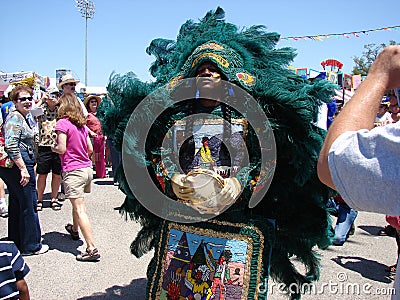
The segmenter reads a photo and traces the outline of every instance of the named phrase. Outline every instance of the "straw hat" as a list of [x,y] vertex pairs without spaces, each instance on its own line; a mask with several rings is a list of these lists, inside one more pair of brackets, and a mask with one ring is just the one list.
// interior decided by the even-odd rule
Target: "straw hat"
[[71,83],[76,83],[76,84],[80,82],[79,80],[75,80],[73,76],[70,74],[66,74],[62,76],[60,81],[58,85],[57,84],[58,89],[60,89],[61,90],[64,84]]
[[53,86],[49,86],[46,90],[49,94],[55,93],[59,93],[59,89],[57,87]]
[[97,101],[98,106],[102,100],[101,97],[93,95],[90,95],[86,97],[83,103],[86,106],[89,101],[93,98],[95,98]]

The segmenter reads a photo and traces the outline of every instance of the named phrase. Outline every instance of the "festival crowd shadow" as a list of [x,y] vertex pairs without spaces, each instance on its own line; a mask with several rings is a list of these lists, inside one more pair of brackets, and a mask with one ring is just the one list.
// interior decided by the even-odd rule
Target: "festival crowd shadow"
[[370,235],[377,236],[379,235],[379,231],[383,229],[383,227],[379,226],[370,226],[362,225],[357,227],[359,228],[370,234]]
[[330,259],[344,268],[354,271],[358,273],[362,276],[371,280],[380,282],[384,283],[388,283],[392,282],[385,276],[387,275],[384,270],[387,265],[375,261],[356,256],[338,256],[335,258]]
[[130,284],[125,286],[121,286],[115,285],[106,289],[106,292],[102,293],[98,293],[88,296],[78,298],[78,300],[102,300],[100,299],[109,300],[117,300],[115,299],[124,300],[141,300],[145,299],[147,280],[148,279],[142,278],[138,279],[134,279]]
[[57,250],[64,253],[70,253],[74,255],[75,256],[79,254],[81,253],[79,252],[77,248],[84,244],[82,240],[72,240],[69,234],[66,234],[55,231],[51,231],[53,232],[48,232],[43,235],[43,243],[47,244],[48,245],[50,250]]

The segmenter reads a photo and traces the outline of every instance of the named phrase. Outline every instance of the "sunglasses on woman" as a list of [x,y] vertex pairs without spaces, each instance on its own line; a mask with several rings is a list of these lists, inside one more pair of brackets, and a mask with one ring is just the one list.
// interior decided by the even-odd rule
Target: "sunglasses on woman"
[[22,102],[28,101],[32,101],[33,99],[33,97],[32,96],[28,97],[20,97],[16,99]]

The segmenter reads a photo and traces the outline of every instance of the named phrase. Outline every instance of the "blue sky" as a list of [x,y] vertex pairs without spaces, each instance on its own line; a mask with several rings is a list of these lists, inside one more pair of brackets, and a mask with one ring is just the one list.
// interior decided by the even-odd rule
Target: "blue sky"
[[[207,11],[214,9],[219,5],[225,10],[227,21],[243,27],[259,24],[267,26],[268,31],[277,31],[282,37],[314,35],[360,31],[399,25],[400,0],[332,1],[311,0],[297,1],[282,0],[278,1],[259,0],[238,1],[234,0],[220,1],[205,0],[199,1],[176,1],[94,0],[96,11],[94,18],[88,20],[88,86],[106,86],[110,75],[114,71],[118,73],[134,72],[141,80],[150,80],[149,68],[153,58],[144,52],[152,39],[161,37],[175,39],[181,25],[188,19],[198,19],[203,17]],[[75,0],[1,0],[2,43],[0,49],[0,70],[4,72],[35,71],[40,75],[55,77],[55,69],[71,69],[83,83],[85,78],[85,20],[77,10]],[[354,65],[352,57],[361,55],[365,44],[388,44],[391,39],[400,43],[400,29],[387,31],[379,31],[348,38],[342,37],[326,39],[322,41],[303,40],[295,41],[279,41],[277,48],[289,46],[297,49],[298,55],[292,65],[299,68],[322,69],[320,62],[329,59],[336,59],[344,63],[343,72],[350,72]]]

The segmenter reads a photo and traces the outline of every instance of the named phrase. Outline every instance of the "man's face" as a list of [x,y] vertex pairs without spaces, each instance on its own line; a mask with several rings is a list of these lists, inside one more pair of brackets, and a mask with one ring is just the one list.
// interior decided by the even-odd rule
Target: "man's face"
[[214,89],[221,86],[221,72],[215,64],[210,62],[206,62],[201,65],[198,68],[196,72],[197,80],[197,86],[200,91],[203,90],[209,90]]
[[399,113],[399,109],[400,111],[398,104],[397,99],[393,94],[390,98],[389,112],[392,113],[396,114]]
[[388,110],[388,106],[385,104],[380,104],[377,114],[377,116],[383,116]]
[[75,93],[75,89],[76,83],[67,83],[62,86],[64,93]]

